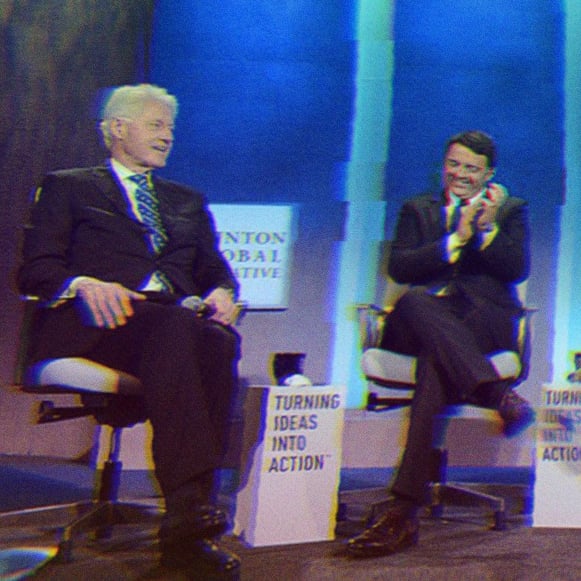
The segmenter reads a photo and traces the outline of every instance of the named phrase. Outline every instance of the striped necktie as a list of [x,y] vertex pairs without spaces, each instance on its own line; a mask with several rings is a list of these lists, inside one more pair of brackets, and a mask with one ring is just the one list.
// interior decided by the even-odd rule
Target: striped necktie
[[168,238],[162,222],[159,210],[159,202],[155,193],[149,182],[147,174],[136,174],[129,177],[137,186],[135,193],[135,198],[139,214],[142,220],[149,232],[149,237],[152,248],[156,253],[160,252],[167,242]]
[[468,202],[465,200],[461,200],[451,208],[448,209],[448,232],[453,232],[457,229],[461,216],[462,208],[468,205]]

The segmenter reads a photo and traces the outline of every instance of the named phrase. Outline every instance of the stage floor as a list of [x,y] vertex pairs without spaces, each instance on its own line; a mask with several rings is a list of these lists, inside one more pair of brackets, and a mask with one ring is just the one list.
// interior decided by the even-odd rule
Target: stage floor
[[[373,489],[386,475],[359,472],[344,475],[340,499],[347,505],[345,519],[338,523],[336,541],[253,548],[233,536],[224,536],[224,544],[242,558],[242,581],[249,581],[317,581],[413,580],[492,580],[513,581],[578,580],[581,576],[581,556],[577,548],[581,532],[575,529],[540,529],[531,527],[530,503],[531,485],[523,480],[523,474],[504,473],[505,481],[498,484],[478,483],[485,490],[504,493],[508,499],[508,525],[505,531],[489,531],[490,519],[486,511],[456,504],[446,507],[443,520],[422,516],[419,546],[389,557],[365,560],[351,560],[344,555],[343,544],[348,537],[362,529],[371,503],[379,493]],[[157,566],[158,553],[156,535],[159,518],[153,515],[147,525],[124,525],[116,527],[110,539],[98,541],[83,538],[75,545],[72,562],[63,564],[53,561],[36,573],[34,579],[68,581],[118,581],[147,579],[182,580],[196,578],[165,570]],[[11,485],[5,477],[19,473],[21,487],[28,475],[29,492],[34,488],[41,499],[41,486],[43,479],[48,500],[54,501],[56,482],[64,482],[68,496],[74,489],[81,496],[90,491],[91,481],[84,480],[91,472],[77,466],[69,470],[64,462],[57,471],[51,461],[52,472],[42,475],[42,462],[3,457],[0,463],[1,482],[0,501]],[[16,517],[0,515],[0,557],[9,549],[26,547],[49,548],[55,546],[55,530],[69,521],[71,510],[55,509],[49,515],[32,512]],[[158,504],[160,500],[147,492],[148,483],[128,482],[142,502]],[[225,505],[231,505],[228,486],[232,486],[232,479],[223,488],[221,497]],[[472,481],[479,474],[467,472]],[[69,503],[80,498],[65,498]]]

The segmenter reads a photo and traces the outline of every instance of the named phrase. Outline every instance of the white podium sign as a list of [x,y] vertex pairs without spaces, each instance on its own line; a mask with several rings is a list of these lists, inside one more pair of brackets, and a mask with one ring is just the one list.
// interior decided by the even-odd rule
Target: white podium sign
[[542,403],[538,411],[537,426],[536,467],[534,502],[533,527],[544,527],[575,528],[581,527],[581,385],[570,383],[552,384],[543,386]]
[[252,546],[262,546],[331,540],[335,530],[342,451],[342,438],[345,398],[345,388],[341,386],[318,386],[314,387],[249,387],[245,405],[245,424],[240,488],[237,496],[234,532]]

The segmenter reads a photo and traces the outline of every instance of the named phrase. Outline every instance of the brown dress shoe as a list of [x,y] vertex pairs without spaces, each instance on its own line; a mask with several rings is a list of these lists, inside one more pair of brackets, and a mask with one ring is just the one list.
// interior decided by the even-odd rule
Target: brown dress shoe
[[396,507],[392,507],[371,526],[358,535],[350,539],[347,543],[347,552],[349,556],[360,558],[386,556],[417,544],[419,536],[419,521],[415,511],[401,510]]
[[512,389],[508,389],[502,398],[498,408],[498,413],[504,422],[503,431],[507,437],[517,436],[530,426],[535,421],[536,415],[534,411],[527,401],[512,390]]

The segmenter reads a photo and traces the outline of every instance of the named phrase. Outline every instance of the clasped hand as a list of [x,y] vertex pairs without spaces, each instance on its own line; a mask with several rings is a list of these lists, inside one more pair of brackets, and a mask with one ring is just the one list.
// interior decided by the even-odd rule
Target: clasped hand
[[485,232],[489,231],[494,227],[498,210],[508,196],[506,188],[500,184],[494,183],[490,183],[487,188],[487,192],[486,196],[471,204],[461,207],[460,212],[460,219],[456,231],[462,243],[466,243],[474,236],[475,232]]
[[[80,281],[76,287],[76,295],[82,302],[90,318],[90,325],[107,329],[113,329],[125,325],[130,317],[134,315],[133,301],[144,301],[147,297],[143,294],[129,289],[118,283],[107,282],[87,277]],[[209,319],[226,326],[233,324],[238,316],[238,307],[234,302],[230,291],[223,288],[215,288],[203,301],[211,307],[212,314]]]

